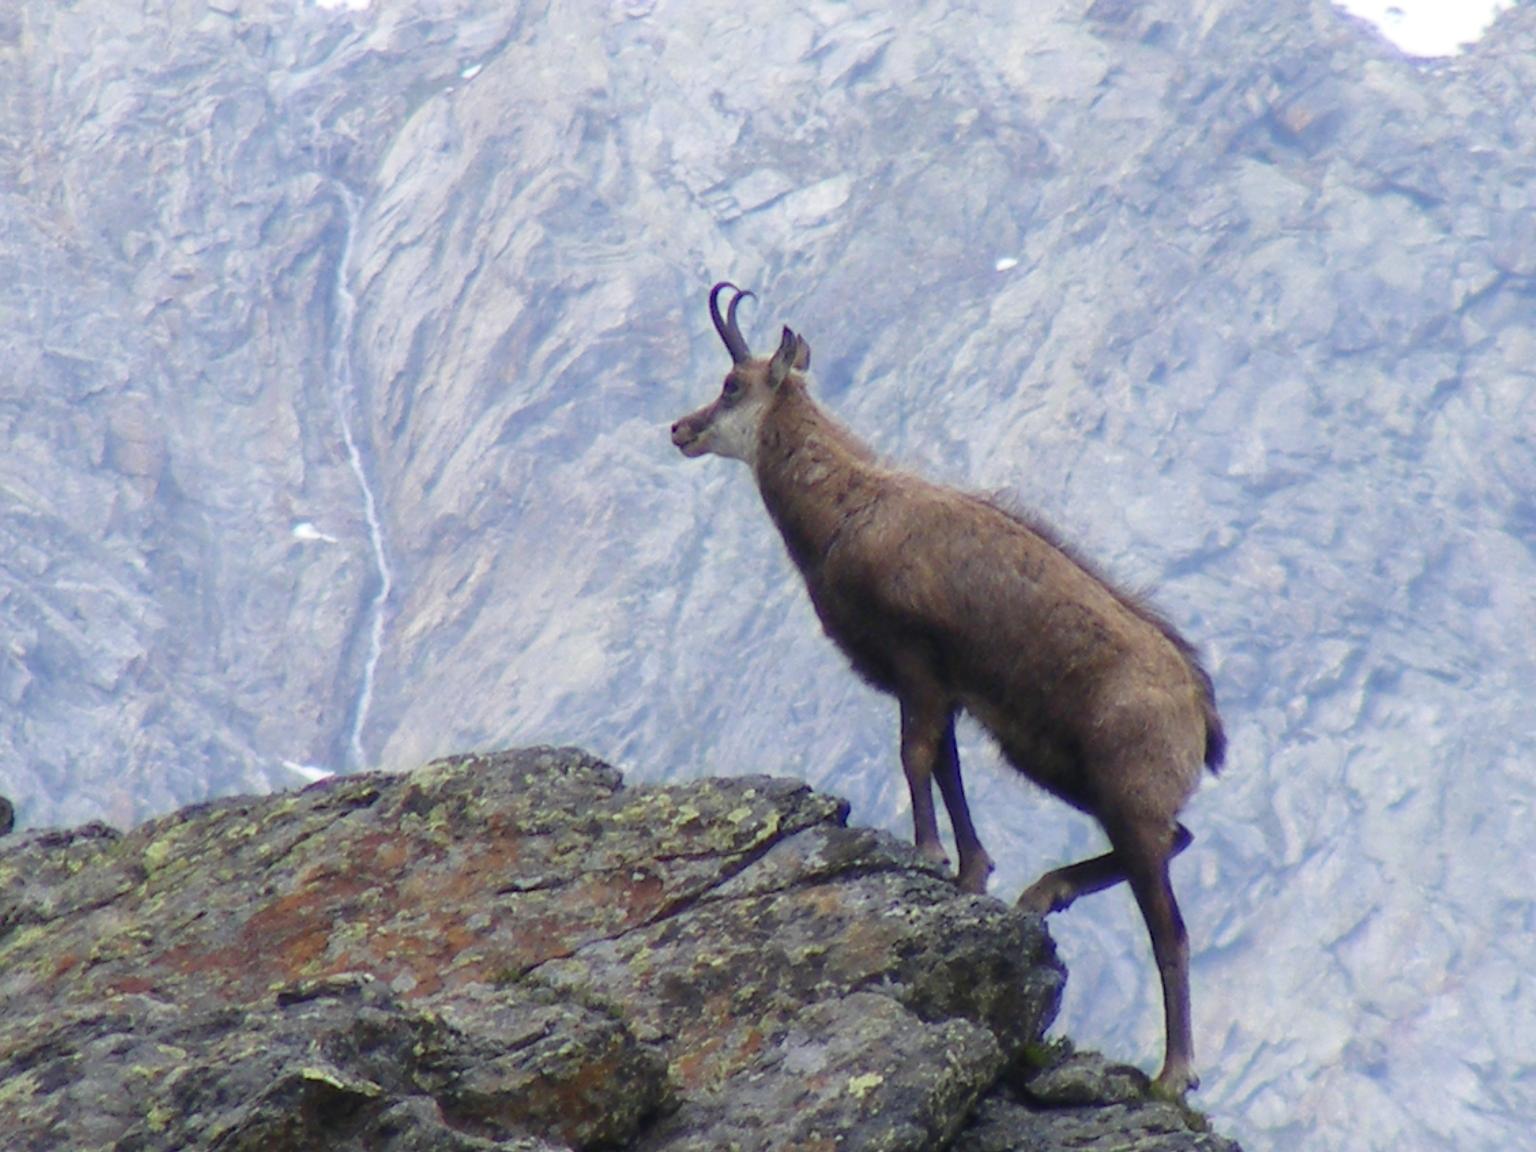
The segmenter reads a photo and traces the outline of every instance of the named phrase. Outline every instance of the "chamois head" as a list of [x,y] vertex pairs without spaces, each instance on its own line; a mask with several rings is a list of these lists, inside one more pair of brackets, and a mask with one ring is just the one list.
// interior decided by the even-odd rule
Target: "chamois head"
[[[710,404],[678,420],[672,427],[672,442],[688,457],[712,454],[738,459],[751,465],[755,461],[760,421],[791,372],[803,372],[810,363],[810,348],[804,340],[785,326],[779,347],[771,358],[753,358],[739,327],[736,313],[742,300],[754,295],[723,281],[713,287],[709,296],[709,310],[715,327],[732,358],[733,366],[726,376],[719,397]],[[733,293],[723,318],[717,301],[725,289]]]

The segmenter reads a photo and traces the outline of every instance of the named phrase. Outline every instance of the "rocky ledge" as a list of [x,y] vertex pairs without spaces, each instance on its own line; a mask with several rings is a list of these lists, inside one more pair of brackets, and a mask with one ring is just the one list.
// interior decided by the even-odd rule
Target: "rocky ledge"
[[763,1149],[1235,1149],[1182,1109],[1147,1097],[1145,1076],[1043,1041],[1066,977],[1041,922],[989,898],[963,896],[901,842],[846,823],[847,805],[791,780],[755,777],[626,788],[618,771],[578,750],[532,749],[439,761],[412,773],[336,777],[297,793],[202,804],[121,834],[99,825],[8,838],[0,852],[0,1098],[10,1147],[32,1149]]

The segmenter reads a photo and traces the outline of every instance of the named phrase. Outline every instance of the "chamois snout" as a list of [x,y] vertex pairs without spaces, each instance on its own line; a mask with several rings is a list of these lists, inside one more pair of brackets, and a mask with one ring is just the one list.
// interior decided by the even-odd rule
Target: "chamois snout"
[[671,441],[685,456],[696,456],[702,454],[699,439],[700,432],[698,414],[694,413],[679,419],[671,425]]

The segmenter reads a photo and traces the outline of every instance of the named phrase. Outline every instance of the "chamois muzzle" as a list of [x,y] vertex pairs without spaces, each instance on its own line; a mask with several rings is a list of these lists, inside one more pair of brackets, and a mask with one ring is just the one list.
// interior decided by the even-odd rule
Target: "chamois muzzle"
[[694,457],[702,454],[702,450],[699,446],[700,424],[699,413],[695,413],[678,420],[671,426],[671,438],[673,443],[685,456]]
[[[739,327],[736,314],[740,302],[745,298],[754,297],[754,293],[741,290],[729,282],[719,282],[713,286],[709,298],[709,310],[715,327],[732,358],[734,364],[741,365],[751,360],[751,353]],[[717,301],[720,293],[728,288],[733,294],[723,319]]]

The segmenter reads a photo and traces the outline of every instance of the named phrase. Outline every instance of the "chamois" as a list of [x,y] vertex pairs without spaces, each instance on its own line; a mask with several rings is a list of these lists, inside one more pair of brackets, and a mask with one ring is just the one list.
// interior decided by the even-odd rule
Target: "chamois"
[[[672,425],[672,441],[688,458],[715,453],[750,465],[764,502],[804,580],[820,622],[862,677],[900,703],[900,758],[910,789],[916,846],[928,857],[945,863],[930,785],[936,781],[950,818],[959,856],[958,883],[965,892],[983,893],[993,865],[975,832],[965,799],[955,740],[955,720],[961,708],[981,721],[1016,769],[1101,824],[1112,847],[1107,854],[1048,872],[1022,894],[1019,905],[1042,915],[1068,907],[1078,897],[1127,880],[1142,911],[1161,978],[1165,1011],[1165,1058],[1156,1086],[1176,1098],[1199,1084],[1193,1065],[1186,931],[1172,890],[1168,862],[1192,840],[1176,816],[1198,785],[1202,764],[1218,770],[1226,745],[1210,678],[1180,634],[1142,602],[1117,589],[1040,526],[978,498],[888,467],[810,398],[802,375],[810,363],[810,346],[787,327],[773,356],[754,359],[737,322],[737,307],[751,294],[722,281],[709,293],[709,315],[733,362],[718,399]],[[733,293],[723,318],[718,297],[728,289]]]

